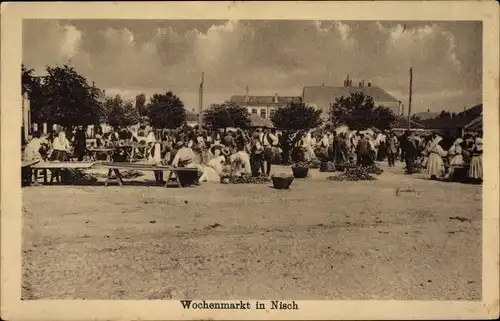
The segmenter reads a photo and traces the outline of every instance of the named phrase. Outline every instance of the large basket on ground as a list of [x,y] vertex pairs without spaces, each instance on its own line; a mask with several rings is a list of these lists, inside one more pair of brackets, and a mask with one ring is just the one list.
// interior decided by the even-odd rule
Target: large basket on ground
[[296,178],[306,178],[308,175],[309,168],[307,167],[292,167],[293,176]]
[[188,168],[181,170],[177,171],[177,175],[179,180],[180,185],[184,187],[189,186],[196,185],[198,182],[199,177],[199,173],[197,169],[195,168]]
[[294,180],[294,176],[288,175],[284,175],[276,176],[272,175],[271,178],[273,183],[273,187],[276,189],[289,189],[290,186]]

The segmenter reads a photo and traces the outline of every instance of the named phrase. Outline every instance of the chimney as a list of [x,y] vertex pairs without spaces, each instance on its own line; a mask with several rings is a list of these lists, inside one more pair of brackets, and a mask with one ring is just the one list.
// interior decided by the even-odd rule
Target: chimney
[[362,86],[362,82],[359,82],[358,85],[361,89]]
[[279,102],[278,95],[279,94],[275,93],[274,98],[274,102],[277,103]]
[[248,85],[246,85],[246,89],[245,102],[248,102],[249,98],[249,89]]
[[352,87],[352,80],[349,80],[349,87]]
[[367,86],[370,87],[371,87],[371,81],[368,81]]
[[366,81],[362,80],[361,85],[361,87],[364,87],[365,82]]

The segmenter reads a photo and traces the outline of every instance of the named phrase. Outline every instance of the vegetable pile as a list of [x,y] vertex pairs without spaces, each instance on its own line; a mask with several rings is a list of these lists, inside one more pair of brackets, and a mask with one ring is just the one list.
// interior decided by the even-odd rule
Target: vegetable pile
[[345,172],[340,175],[336,176],[331,176],[326,179],[334,181],[352,181],[373,180],[377,179],[371,175],[373,174],[380,175],[384,171],[376,165],[370,166],[358,166],[347,168]]
[[256,176],[258,177],[253,177],[249,175],[236,176],[234,175],[224,175],[222,176],[221,177],[221,183],[224,184],[265,184],[270,182],[271,180],[270,178],[264,175]]

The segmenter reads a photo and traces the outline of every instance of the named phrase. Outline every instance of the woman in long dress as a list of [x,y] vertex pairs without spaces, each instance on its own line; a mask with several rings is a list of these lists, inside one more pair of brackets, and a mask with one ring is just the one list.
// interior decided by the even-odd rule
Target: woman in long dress
[[225,162],[226,158],[222,151],[222,145],[214,145],[211,149],[211,159],[204,165],[200,165],[199,169],[202,173],[201,178],[200,176],[199,182],[220,183],[220,176],[223,172],[223,163]]
[[429,145],[427,149],[429,156],[428,156],[426,172],[430,177],[430,179],[435,180],[439,177],[442,177],[444,174],[444,163],[442,157],[446,157],[447,153],[439,144],[442,140],[441,136],[436,136],[433,140]]
[[480,183],[483,179],[482,156],[483,152],[482,145],[482,137],[476,137],[474,144],[471,151],[472,156],[469,169],[468,174],[469,179],[476,183]]
[[459,138],[457,139],[456,139],[453,145],[449,150],[448,152],[449,160],[449,179],[452,180],[455,169],[459,166],[462,166],[464,163],[464,159],[462,153],[462,148],[461,144],[463,143],[463,139]]
[[229,157],[233,174],[237,176],[241,176],[243,174],[251,174],[252,170],[250,161],[250,157],[246,151],[245,150],[245,146],[241,144],[240,143],[237,147],[237,152],[233,154]]

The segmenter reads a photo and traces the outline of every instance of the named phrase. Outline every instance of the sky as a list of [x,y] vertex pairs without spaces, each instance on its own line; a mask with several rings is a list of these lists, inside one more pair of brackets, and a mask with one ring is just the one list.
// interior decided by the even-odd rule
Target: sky
[[238,21],[216,20],[23,20],[23,62],[26,67],[35,69],[36,75],[43,75],[45,66],[70,65],[98,87],[105,90],[108,96],[120,94],[122,98],[134,100],[136,95],[143,93],[148,97],[155,93],[173,92],[180,97],[188,110],[198,109],[198,91],[202,71],[205,75],[203,108],[229,99],[231,95],[244,94],[247,85],[250,95],[282,95],[301,96],[303,86],[322,85],[341,86],[347,74],[355,83],[364,80],[382,88],[408,106],[409,67],[413,67],[413,112],[445,110],[458,112],[482,102],[482,22],[467,21],[459,22],[337,21],[289,20],[242,20]]

